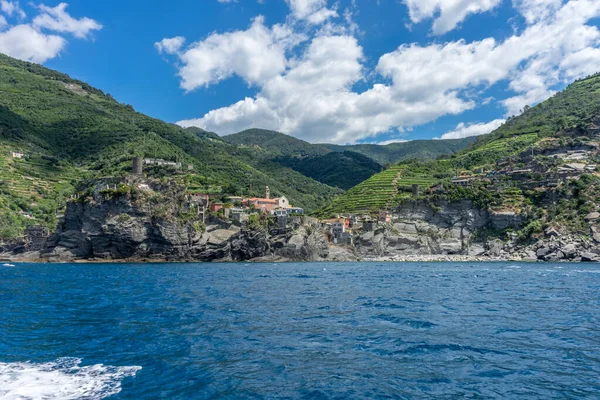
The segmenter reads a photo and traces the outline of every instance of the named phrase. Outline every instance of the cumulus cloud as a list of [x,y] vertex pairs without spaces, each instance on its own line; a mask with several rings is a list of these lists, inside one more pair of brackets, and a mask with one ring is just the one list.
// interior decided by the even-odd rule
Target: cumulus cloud
[[438,36],[454,29],[471,14],[481,13],[486,12],[491,10],[500,4],[502,0],[403,0],[404,4],[408,7],[410,20],[414,23],[418,23],[427,19],[435,18],[432,28],[432,32]]
[[[501,81],[507,83],[511,95],[497,101],[506,108],[506,115],[516,114],[525,105],[532,105],[552,95],[556,86],[599,69],[600,30],[588,21],[600,16],[600,2],[596,0],[572,0],[556,8],[551,1],[533,0],[514,5],[528,22],[521,31],[503,40],[488,38],[471,42],[460,40],[426,45],[405,44],[379,58],[374,70],[367,70],[363,49],[350,30],[337,29],[299,34],[289,25],[266,26],[262,18],[256,19],[248,30],[219,34],[215,33],[177,53],[182,87],[188,91],[216,83],[233,75],[238,75],[257,88],[257,94],[229,106],[213,110],[198,118],[178,122],[185,126],[197,126],[224,134],[233,133],[253,126],[277,130],[314,142],[355,143],[384,133],[429,123],[444,115],[456,115],[490,101],[486,89]],[[503,120],[497,120],[487,124],[462,125],[445,135],[455,136],[482,133]],[[544,10],[555,10],[545,15],[540,11],[535,20],[527,14],[534,6],[546,5]],[[310,15],[312,8],[298,10],[301,15]],[[371,82],[363,91],[356,91],[357,84],[364,88],[364,82]],[[326,2],[316,2],[322,8]]]
[[78,19],[73,18],[66,12],[67,4],[65,3],[61,3],[55,7],[48,7],[44,5],[40,5],[39,7],[41,14],[35,17],[33,21],[33,27],[40,29],[45,29],[57,32],[70,33],[79,38],[86,38],[91,31],[99,30],[103,27],[98,22],[92,19],[85,17]]
[[5,28],[8,24],[6,18],[4,16],[0,15],[0,30]]
[[[74,19],[66,11],[67,3],[62,3],[55,7],[48,7],[41,4],[38,8],[40,12],[30,23],[23,23],[13,26],[9,26],[8,29],[0,32],[0,52],[23,60],[42,63],[59,55],[67,45],[67,40],[57,33],[68,33],[78,38],[87,38],[91,31],[101,29],[102,25],[89,18]],[[25,14],[17,2],[0,0],[0,8],[6,15],[24,18]],[[0,28],[8,26],[6,19],[1,15]]]
[[262,84],[282,73],[286,69],[287,60],[285,54],[286,47],[290,41],[294,42],[293,33],[285,27],[277,25],[271,29],[265,26],[263,17],[257,17],[246,31],[237,31],[221,34],[213,33],[204,40],[192,44],[179,55],[181,62],[185,65],[178,71],[182,80],[181,87],[188,91],[203,86],[216,83],[235,74],[243,78],[249,85]]
[[172,54],[176,54],[181,48],[185,42],[185,38],[180,36],[176,36],[178,37],[168,38],[163,39],[160,41],[155,43],[155,46],[160,53]]
[[579,51],[571,53],[564,58],[560,63],[560,67],[564,72],[565,77],[570,80],[580,79],[595,73],[600,72],[600,48],[593,48],[587,47]]
[[25,13],[21,8],[19,4],[19,2],[15,2],[4,0],[0,0],[0,8],[4,13],[10,17],[14,15],[22,19],[26,17]]
[[497,119],[487,123],[470,123],[472,124],[459,123],[454,130],[447,132],[441,136],[441,139],[458,139],[467,137],[478,136],[490,133],[502,125],[506,121],[503,119]]
[[329,19],[338,16],[337,11],[327,8],[327,0],[286,0],[291,12],[292,17],[298,20],[305,20],[312,24],[320,24]]
[[19,59],[38,63],[42,63],[57,56],[66,44],[66,40],[60,36],[52,35],[46,35],[28,25],[18,25],[4,32],[0,32],[0,52]]
[[548,18],[560,8],[564,0],[513,0],[513,4],[520,12],[525,19],[527,23],[531,24]]
[[266,83],[256,98],[247,98],[231,106],[211,111],[202,118],[178,122],[184,126],[201,126],[224,134],[231,133],[253,126],[279,130],[299,136],[308,141],[326,141],[340,143],[353,143],[360,139],[387,131],[396,126],[421,124],[447,113],[458,113],[474,105],[458,98],[456,93],[440,93],[429,96],[423,101],[417,103],[412,99],[398,97],[395,88],[379,84],[360,94],[352,91],[352,86],[364,78],[362,63],[363,51],[353,36],[321,36],[313,39],[300,61],[282,75],[275,76]]
[[381,145],[387,145],[397,143],[405,143],[411,140],[399,139],[390,139],[392,140],[388,140],[375,143]]

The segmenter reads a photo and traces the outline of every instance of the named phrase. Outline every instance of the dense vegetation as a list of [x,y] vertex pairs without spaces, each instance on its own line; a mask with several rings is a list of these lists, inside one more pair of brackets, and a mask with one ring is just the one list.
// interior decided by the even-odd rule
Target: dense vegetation
[[[270,186],[274,195],[285,194],[294,204],[310,210],[322,206],[342,191],[320,183],[276,162],[256,157],[253,150],[241,148],[222,141],[215,134],[194,128],[186,129],[137,113],[131,106],[117,103],[110,95],[65,75],[28,62],[24,62],[0,55],[0,219],[0,237],[17,237],[27,225],[40,224],[52,227],[77,181],[83,177],[119,176],[130,173],[132,157],[137,155],[181,162],[187,174],[165,173],[173,179],[187,182],[194,189],[214,193],[232,193],[256,196],[263,194],[265,185]],[[10,151],[23,151],[27,156],[22,159],[11,159]],[[188,174],[188,164],[194,167]]]
[[250,129],[236,134],[226,136],[222,139],[243,149],[254,152],[255,157],[274,161],[280,164],[291,168],[322,183],[344,189],[348,189],[361,182],[383,169],[383,165],[394,163],[404,160],[430,160],[442,155],[448,155],[465,148],[477,139],[471,138],[455,140],[421,140],[383,145],[364,144],[358,145],[352,145],[312,144],[279,132],[259,129]]
[[464,149],[476,141],[476,137],[467,137],[469,138],[442,140],[418,140],[403,142],[393,143],[385,145],[363,144],[342,146],[336,145],[324,145],[334,151],[350,151],[362,154],[372,159],[382,165],[399,163],[400,161],[413,160],[432,160],[442,155],[448,155]]
[[331,152],[321,156],[298,158],[300,157],[281,157],[274,160],[320,182],[346,190],[364,181],[382,170],[382,166],[370,158],[358,153],[347,151],[345,152]]
[[[467,148],[450,155],[441,155],[437,160],[423,161],[408,160],[401,162],[361,183],[333,201],[317,214],[328,217],[337,213],[374,212],[384,208],[392,208],[412,197],[412,185],[417,184],[420,189],[419,198],[434,204],[444,200],[473,199],[475,206],[492,211],[512,211],[525,214],[529,218],[527,228],[521,233],[523,237],[537,233],[542,229],[557,223],[568,225],[570,231],[582,231],[586,213],[598,209],[600,201],[592,192],[600,186],[598,173],[587,174],[572,180],[557,178],[549,185],[548,178],[557,177],[558,166],[568,162],[545,155],[553,152],[566,151],[583,148],[597,148],[600,132],[600,75],[596,74],[572,84],[546,101],[534,107],[525,107],[521,115],[511,118],[491,134],[476,138],[475,142]],[[452,177],[467,177],[473,180],[469,187],[462,187],[451,182]],[[523,175],[496,175],[521,168],[530,172]],[[592,168],[600,162],[597,155],[586,161]]]

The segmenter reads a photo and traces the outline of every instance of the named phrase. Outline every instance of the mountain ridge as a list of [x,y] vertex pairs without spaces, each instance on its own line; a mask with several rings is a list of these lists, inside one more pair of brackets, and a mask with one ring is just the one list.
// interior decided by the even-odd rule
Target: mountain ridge
[[464,148],[475,142],[477,138],[470,138],[446,140],[420,140],[384,145],[367,144],[351,145],[340,145],[317,143],[313,144],[286,134],[275,131],[255,128],[220,137],[225,141],[236,146],[253,151],[256,156],[271,160],[295,170],[320,182],[346,190],[365,180],[382,170],[385,165],[408,159],[434,159],[442,155],[447,155]]

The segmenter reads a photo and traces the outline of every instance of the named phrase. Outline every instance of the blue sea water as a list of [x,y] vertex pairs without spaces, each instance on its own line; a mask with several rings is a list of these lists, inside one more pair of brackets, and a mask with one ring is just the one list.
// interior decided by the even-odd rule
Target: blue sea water
[[419,399],[496,398],[501,399],[600,398],[600,266],[577,264],[454,263],[365,263],[313,264],[292,263],[288,264],[26,264],[0,268],[0,399],[157,399],[368,399]]

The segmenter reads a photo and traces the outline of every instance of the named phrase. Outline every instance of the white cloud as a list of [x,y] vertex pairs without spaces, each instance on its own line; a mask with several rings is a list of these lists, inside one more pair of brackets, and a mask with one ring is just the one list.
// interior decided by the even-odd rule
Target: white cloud
[[444,93],[428,96],[425,101],[415,102],[410,99],[397,98],[394,88],[379,84],[360,94],[352,91],[352,86],[364,78],[362,64],[363,52],[356,39],[349,36],[321,36],[313,39],[302,58],[284,74],[273,77],[265,84],[256,98],[247,98],[231,106],[211,111],[202,118],[178,122],[184,126],[199,126],[225,134],[236,132],[251,126],[280,130],[313,142],[353,143],[360,139],[387,131],[396,126],[421,124],[448,113],[459,113],[473,105],[460,99],[453,93]]
[[487,123],[470,123],[472,124],[459,123],[454,130],[447,132],[441,136],[441,139],[456,139],[487,134],[493,131],[502,125],[506,121],[503,119],[497,119]]
[[570,80],[580,79],[598,72],[600,72],[600,49],[587,47],[577,52],[571,53],[561,61],[560,68],[565,71],[564,74],[567,79]]
[[180,36],[176,36],[178,37],[168,38],[163,39],[159,42],[155,42],[155,46],[160,53],[172,54],[176,54],[181,48],[185,42],[185,38]]
[[238,0],[216,0],[220,3],[237,3]]
[[491,38],[476,42],[467,43],[463,41],[451,42],[444,45],[436,44],[423,47],[416,45],[404,45],[394,52],[382,56],[377,67],[382,74],[393,79],[395,87],[405,96],[421,96],[423,93],[471,88],[482,84],[490,85],[502,80],[510,78],[509,88],[518,94],[503,101],[509,115],[517,114],[522,107],[527,104],[531,105],[548,97],[555,92],[550,88],[556,84],[570,79],[574,73],[572,66],[570,72],[566,71],[567,65],[561,66],[562,60],[571,60],[572,54],[588,50],[600,45],[600,33],[597,27],[585,24],[591,19],[600,15],[600,2],[593,0],[572,0],[551,16],[533,25],[528,26],[520,35],[515,35],[500,43]]
[[103,27],[96,21],[86,17],[80,19],[76,19],[70,16],[66,11],[67,3],[61,3],[55,7],[48,7],[44,5],[40,5],[39,8],[42,13],[34,18],[33,23],[33,27],[40,29],[46,29],[57,32],[70,33],[79,38],[86,38],[91,31],[95,30],[99,30]]
[[57,56],[66,44],[66,40],[60,36],[52,35],[46,35],[28,25],[18,25],[4,32],[0,32],[0,52],[19,59],[38,63],[42,63]]
[[397,143],[405,143],[410,141],[411,140],[399,139],[390,139],[392,140],[388,140],[375,143],[381,145],[387,145]]
[[501,3],[501,0],[402,0],[408,7],[410,19],[414,24],[431,18],[435,18],[432,28],[432,32],[438,36],[452,30],[459,24],[466,19],[467,15],[490,11]]
[[531,24],[548,18],[553,14],[561,7],[563,0],[513,0],[513,5],[518,9],[525,19],[527,23]]
[[[503,40],[491,38],[470,42],[462,40],[431,45],[406,44],[380,57],[374,71],[366,70],[363,50],[350,30],[327,28],[327,23],[317,31],[300,35],[287,25],[278,25],[268,28],[260,18],[248,30],[222,34],[213,34],[180,53],[182,85],[186,90],[193,90],[219,81],[235,74],[258,88],[255,97],[248,97],[230,106],[210,111],[202,117],[179,122],[186,126],[198,126],[224,135],[252,127],[260,127],[282,131],[312,142],[354,143],[396,129],[408,128],[431,122],[444,115],[456,115],[490,101],[487,88],[499,82],[506,82],[511,93],[507,98],[495,100],[506,107],[507,115],[516,114],[525,104],[532,105],[552,95],[554,86],[591,73],[599,65],[600,30],[587,22],[600,15],[600,0],[571,0],[555,11],[526,25],[523,30]],[[475,134],[486,128],[486,124],[461,125],[447,135]],[[371,82],[369,87],[359,92],[355,91],[356,84]],[[294,49],[303,40],[307,45],[301,55]],[[517,10],[525,13],[534,6],[522,3]],[[310,15],[311,10],[305,9],[300,15]]]
[[287,60],[285,55],[286,47],[298,39],[290,30],[278,24],[271,29],[264,26],[264,17],[257,17],[248,30],[219,34],[214,33],[202,41],[191,44],[185,51],[179,53],[180,60],[185,65],[178,71],[182,80],[181,87],[189,91],[199,87],[216,83],[235,74],[243,78],[250,85],[263,84],[285,71]]
[[[53,8],[42,5],[38,7],[41,13],[29,23],[23,23],[11,27],[4,31],[0,31],[0,52],[19,59],[38,63],[42,63],[59,55],[67,45],[67,41],[62,35],[45,33],[47,30],[60,33],[70,33],[79,38],[86,38],[91,30],[98,30],[103,27],[94,20],[88,18],[74,19],[65,11],[67,4],[62,3]],[[4,0],[0,0],[0,7],[7,16],[15,15],[20,18],[24,18],[25,14],[20,8],[18,2],[12,2]],[[0,30],[8,25],[6,19],[0,15]]]
[[286,0],[291,12],[292,17],[298,20],[305,20],[312,24],[321,24],[330,18],[337,17],[337,11],[327,8],[327,0]]
[[26,17],[25,13],[21,8],[19,4],[19,2],[15,2],[4,0],[0,0],[0,8],[5,14],[9,16],[9,17],[14,15],[13,14],[22,19]]

